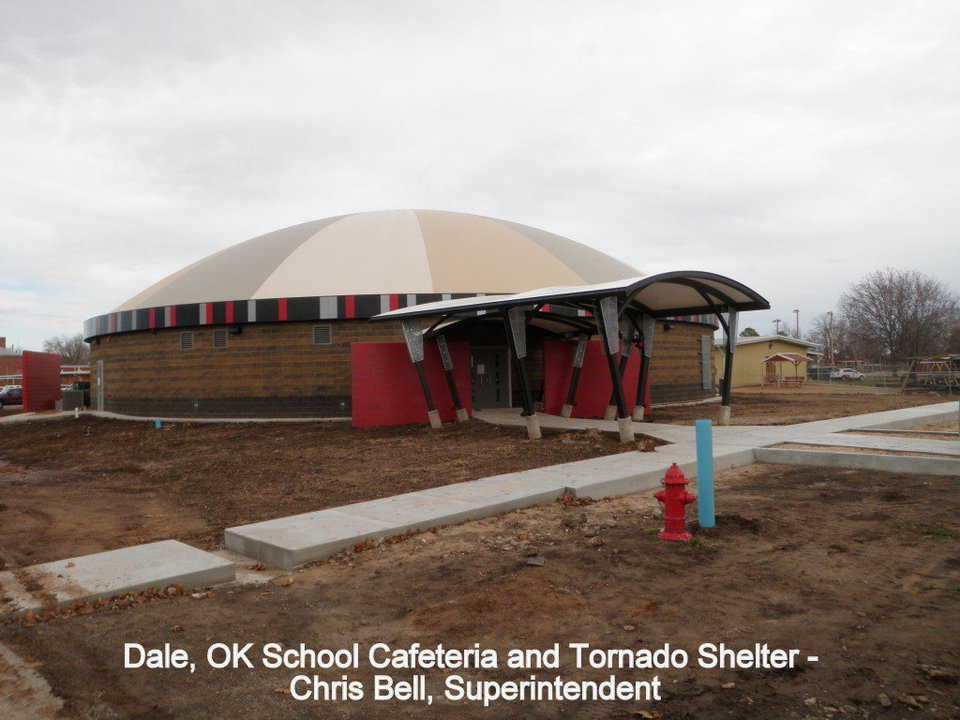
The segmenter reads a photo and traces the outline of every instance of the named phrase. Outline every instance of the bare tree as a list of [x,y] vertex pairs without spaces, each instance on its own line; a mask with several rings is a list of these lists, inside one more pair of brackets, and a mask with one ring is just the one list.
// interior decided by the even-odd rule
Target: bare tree
[[45,352],[58,354],[64,364],[73,365],[79,365],[88,364],[90,355],[89,345],[84,340],[80,333],[73,336],[63,335],[50,338],[44,341],[43,348]]
[[807,334],[807,339],[821,346],[824,353],[824,361],[829,364],[842,360],[856,358],[864,356],[865,350],[852,335],[845,318],[837,313],[822,313],[814,318],[811,322],[810,329]]
[[953,319],[960,305],[957,296],[938,280],[915,271],[888,269],[870,273],[847,289],[840,297],[840,311],[854,343],[866,350],[866,356],[876,360],[889,359],[902,359],[907,357],[942,352],[946,349]]

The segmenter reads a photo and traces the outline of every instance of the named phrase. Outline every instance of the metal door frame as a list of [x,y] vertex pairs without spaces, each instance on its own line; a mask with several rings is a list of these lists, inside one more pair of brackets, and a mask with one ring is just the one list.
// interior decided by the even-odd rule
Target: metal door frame
[[[505,356],[507,372],[507,403],[506,408],[512,408],[512,364],[509,349],[506,345],[470,345],[471,355],[471,362],[472,364],[472,350],[502,350]],[[472,372],[473,368],[471,364],[471,382],[473,376]]]

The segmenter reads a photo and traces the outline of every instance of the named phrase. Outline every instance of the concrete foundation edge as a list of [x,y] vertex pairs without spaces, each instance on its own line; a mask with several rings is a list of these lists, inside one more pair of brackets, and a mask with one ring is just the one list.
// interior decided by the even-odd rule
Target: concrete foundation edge
[[766,463],[805,466],[835,467],[853,469],[862,469],[913,474],[960,476],[960,459],[954,459],[904,455],[900,456],[879,454],[819,451],[764,448],[755,449],[756,461]]

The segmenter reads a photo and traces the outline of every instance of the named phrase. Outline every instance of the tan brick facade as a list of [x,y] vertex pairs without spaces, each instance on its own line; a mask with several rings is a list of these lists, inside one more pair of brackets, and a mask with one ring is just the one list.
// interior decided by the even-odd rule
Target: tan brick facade
[[[213,330],[227,328],[210,326],[187,329],[176,328],[119,334],[101,338],[91,349],[92,383],[91,398],[97,397],[95,364],[103,360],[105,409],[132,414],[349,416],[350,376],[350,344],[356,342],[396,342],[402,339],[396,323],[371,323],[366,320],[341,320],[330,322],[294,322],[243,325],[240,334],[227,334],[227,348],[213,348]],[[330,324],[332,345],[313,345],[313,326]],[[182,332],[193,332],[193,349],[181,350]]]
[[[402,342],[402,336],[397,323],[372,323],[365,319],[322,322],[285,322],[242,325],[240,334],[231,334],[228,327],[218,326],[160,329],[103,336],[91,346],[92,400],[96,406],[96,362],[103,361],[105,409],[128,414],[178,416],[349,416],[351,388],[350,345],[357,342]],[[654,345],[654,359],[651,372],[651,394],[653,403],[698,399],[714,394],[701,388],[700,336],[713,333],[708,326],[672,322],[669,332],[658,322]],[[534,389],[542,382],[543,347],[531,341],[528,367]],[[332,345],[313,345],[313,326],[330,324]],[[213,347],[214,330],[227,330],[227,348]],[[182,332],[193,333],[193,349],[180,349]]]
[[[653,349],[653,360],[650,373],[651,403],[656,404],[694,400],[713,396],[717,393],[713,389],[705,390],[702,386],[701,336],[710,336],[712,345],[713,327],[703,325],[677,322],[665,323],[657,322],[655,331]],[[670,326],[669,330],[664,329],[666,325]]]

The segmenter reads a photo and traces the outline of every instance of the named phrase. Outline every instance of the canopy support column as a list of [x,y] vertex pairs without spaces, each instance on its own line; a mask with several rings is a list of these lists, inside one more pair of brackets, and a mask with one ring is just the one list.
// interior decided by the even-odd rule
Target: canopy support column
[[525,309],[520,307],[509,308],[505,321],[507,338],[517,371],[520,384],[523,406],[523,416],[525,417],[529,440],[536,440],[542,437],[539,421],[536,415],[535,411],[527,373],[525,359],[527,354],[526,335],[526,320]]
[[598,303],[597,321],[600,329],[616,402],[617,420],[621,443],[631,442],[635,439],[631,419],[627,414],[621,379],[618,369],[616,357],[620,349],[618,299],[614,296],[607,296],[600,299]]
[[[632,325],[625,316],[621,324],[622,342],[622,349],[619,364],[619,375],[622,383],[623,381],[634,341],[634,334]],[[615,419],[617,410],[615,394],[612,390],[609,403],[606,409],[605,416],[606,421]]]
[[642,421],[648,413],[646,391],[652,359],[653,345],[653,339],[655,328],[655,322],[654,318],[644,314],[641,321],[641,332],[642,336],[641,343],[641,363],[638,382],[636,401],[633,412],[633,420]]
[[578,340],[572,364],[572,372],[566,402],[563,406],[561,412],[562,417],[568,418],[572,416],[576,393],[583,364],[588,341],[588,337],[583,337]]
[[438,335],[435,340],[437,346],[440,354],[442,365],[449,390],[455,408],[456,418],[456,422],[467,422],[469,418],[467,411],[463,406],[460,397],[453,372],[453,363],[445,337],[442,335]]
[[411,360],[417,373],[426,404],[428,420],[431,427],[440,428],[442,424],[440,418],[439,413],[436,409],[423,366],[424,355],[423,334],[417,322],[410,320],[402,320],[401,325],[403,334]]
[[721,404],[718,425],[729,425],[731,414],[731,392],[734,356],[736,343],[738,312],[734,310],[729,310],[725,329],[726,333],[725,362],[721,390]]

